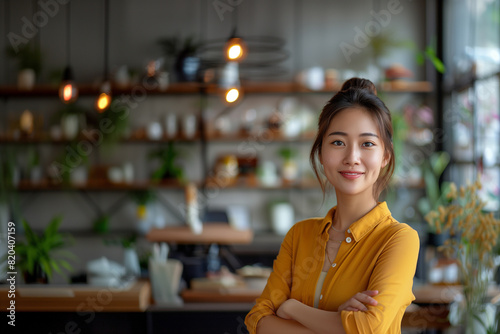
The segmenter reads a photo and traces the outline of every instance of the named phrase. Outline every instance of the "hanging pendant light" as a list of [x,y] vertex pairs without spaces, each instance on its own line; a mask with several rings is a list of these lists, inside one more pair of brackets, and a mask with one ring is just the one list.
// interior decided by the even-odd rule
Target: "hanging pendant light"
[[64,70],[63,75],[62,82],[59,89],[59,97],[63,103],[67,104],[75,102],[78,96],[78,90],[73,81],[74,80],[72,70],[70,64],[70,31],[71,27],[70,20],[70,8],[71,4],[70,1],[67,5],[67,12],[66,16],[67,20],[67,40],[66,44],[67,48],[67,65]]
[[242,92],[240,83],[239,72],[239,63],[235,61],[231,61],[226,63],[220,77],[219,83],[219,87],[223,89],[224,92],[223,97],[224,101],[229,104],[234,104],[237,102],[241,101],[242,96]]
[[108,66],[109,60],[108,61],[109,47],[109,0],[105,0],[104,15],[105,20],[104,27],[105,28],[104,35],[104,76],[103,74],[104,79],[100,86],[99,90],[99,94],[96,100],[95,109],[100,113],[106,111],[109,107],[111,103],[111,84],[109,80],[108,70]]
[[234,28],[232,33],[225,46],[225,52],[224,52],[227,61],[235,61],[239,62],[243,60],[247,53],[246,44],[241,37],[237,37],[236,32],[236,28]]

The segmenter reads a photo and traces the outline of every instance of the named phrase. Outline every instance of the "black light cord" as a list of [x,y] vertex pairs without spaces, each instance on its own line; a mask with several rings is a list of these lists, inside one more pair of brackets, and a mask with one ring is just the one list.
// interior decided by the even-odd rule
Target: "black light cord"
[[[6,35],[9,30],[10,22],[10,0],[6,0],[4,3],[4,7],[5,19],[4,23],[5,29],[5,33]],[[7,75],[9,67],[9,62],[7,61],[5,62],[4,63],[4,72],[6,81],[7,83]],[[5,39],[6,41],[9,39]]]
[[109,0],[105,0],[104,9],[105,26],[104,27],[104,76],[104,80],[108,80],[109,60]]
[[70,39],[71,19],[71,2],[68,2],[67,6],[66,21],[66,25],[67,29],[66,36],[67,42],[66,40],[67,52],[67,66],[69,69],[70,65],[70,58],[71,60],[70,54],[71,46],[70,48],[70,43],[71,37]]

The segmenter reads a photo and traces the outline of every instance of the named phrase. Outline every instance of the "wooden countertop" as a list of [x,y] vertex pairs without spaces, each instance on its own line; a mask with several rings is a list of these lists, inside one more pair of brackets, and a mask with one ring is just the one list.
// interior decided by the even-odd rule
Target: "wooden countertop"
[[225,223],[205,223],[201,234],[194,234],[188,226],[177,226],[161,228],[162,229],[154,228],[149,231],[147,235],[147,239],[152,242],[172,242],[182,244],[209,244],[213,243],[224,244],[248,244],[252,242],[253,236],[253,232],[250,230],[238,230]]
[[[39,311],[82,312],[91,311],[114,312],[131,312],[144,311],[148,308],[151,298],[151,289],[149,281],[141,281],[131,283],[123,288],[114,288],[79,285],[56,286],[46,285],[20,285],[16,287],[15,296],[15,303],[16,311]],[[8,290],[7,286],[0,286],[0,306],[4,311],[8,306],[11,300],[8,296]]]
[[[262,291],[238,288],[226,288],[228,289],[212,290],[184,290],[181,295],[183,299],[186,303],[197,302],[207,302],[218,303],[239,302],[243,303],[254,302],[260,295]],[[419,304],[450,304],[462,289],[458,286],[430,285],[423,285],[421,286],[416,286],[413,290],[416,299],[415,299],[414,303]]]

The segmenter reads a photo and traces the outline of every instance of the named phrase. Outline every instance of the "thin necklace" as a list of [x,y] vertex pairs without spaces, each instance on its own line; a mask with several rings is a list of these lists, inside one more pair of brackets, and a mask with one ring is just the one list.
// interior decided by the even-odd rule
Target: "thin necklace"
[[334,231],[342,233],[346,231],[344,229],[344,231],[336,229],[333,225],[333,223],[331,227]]
[[331,266],[332,264],[333,266],[333,262],[330,258],[328,254],[328,250],[327,248],[326,253],[327,258],[329,261]]

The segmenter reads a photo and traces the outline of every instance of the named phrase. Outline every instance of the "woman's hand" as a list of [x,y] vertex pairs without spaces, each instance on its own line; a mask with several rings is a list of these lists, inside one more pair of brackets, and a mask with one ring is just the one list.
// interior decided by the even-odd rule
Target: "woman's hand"
[[294,299],[289,299],[287,300],[281,304],[276,313],[277,316],[283,319],[289,320],[293,318],[290,316],[289,309],[294,306],[292,305],[298,301]]
[[370,305],[375,306],[378,302],[372,298],[378,294],[378,290],[368,290],[356,294],[343,304],[338,307],[338,313],[344,310],[349,311],[367,311],[367,307],[364,305]]

